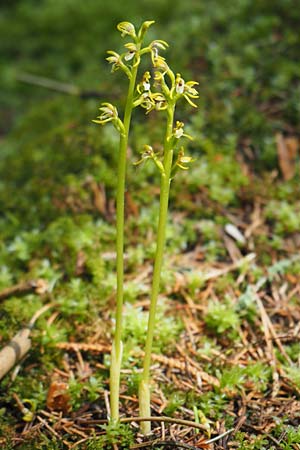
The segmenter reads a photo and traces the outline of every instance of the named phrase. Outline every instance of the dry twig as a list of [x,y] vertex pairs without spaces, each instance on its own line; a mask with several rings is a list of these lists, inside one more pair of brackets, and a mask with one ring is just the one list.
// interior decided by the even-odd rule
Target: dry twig
[[30,334],[32,328],[37,319],[45,312],[55,304],[49,303],[36,312],[30,321],[28,326],[19,331],[13,338],[0,352],[0,380],[7,374],[12,367],[24,357],[31,347],[31,343]]
[[46,292],[48,286],[46,281],[42,279],[36,279],[38,280],[34,280],[24,281],[17,284],[4,289],[0,293],[0,301],[2,301],[13,296],[18,296],[25,295],[29,293],[34,292],[41,295],[42,294]]

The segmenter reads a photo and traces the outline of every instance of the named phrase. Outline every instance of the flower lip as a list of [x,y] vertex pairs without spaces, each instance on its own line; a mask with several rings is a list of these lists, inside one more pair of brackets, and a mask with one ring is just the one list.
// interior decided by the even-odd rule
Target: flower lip
[[125,60],[128,61],[129,61],[134,58],[135,54],[135,52],[133,51],[129,51],[124,57]]
[[149,91],[150,90],[150,86],[151,86],[149,82],[144,81],[143,83],[144,91]]
[[176,76],[176,81],[175,79],[176,87],[176,93],[179,94],[183,94],[184,92],[185,86],[185,82],[184,80],[179,73]]

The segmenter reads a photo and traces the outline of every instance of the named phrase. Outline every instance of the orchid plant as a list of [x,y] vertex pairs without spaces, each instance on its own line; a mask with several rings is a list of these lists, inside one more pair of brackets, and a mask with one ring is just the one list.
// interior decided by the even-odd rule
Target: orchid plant
[[[125,44],[125,52],[121,54],[109,50],[108,62],[112,64],[112,71],[121,70],[128,76],[129,83],[123,120],[119,118],[118,109],[110,103],[103,103],[100,108],[100,115],[94,122],[102,125],[111,122],[120,135],[118,163],[117,207],[116,218],[117,237],[116,241],[117,255],[117,298],[115,331],[111,355],[110,384],[110,395],[111,421],[119,421],[119,400],[120,372],[122,356],[122,319],[124,268],[124,201],[126,170],[126,153],[131,119],[133,108],[142,107],[148,115],[151,111],[162,112],[166,117],[165,135],[161,152],[156,153],[150,144],[145,144],[141,154],[141,158],[133,164],[138,165],[149,159],[153,162],[160,174],[160,200],[156,247],[150,302],[148,325],[142,375],[139,390],[139,398],[140,416],[150,418],[150,376],[151,352],[155,328],[155,317],[160,285],[167,221],[170,186],[172,180],[178,169],[187,170],[193,159],[185,154],[184,147],[180,144],[182,138],[192,139],[184,130],[184,122],[174,120],[175,112],[177,102],[183,98],[193,107],[197,107],[193,100],[198,98],[198,93],[195,87],[198,83],[194,81],[185,81],[179,73],[175,74],[170,68],[165,59],[158,53],[168,48],[167,42],[160,40],[155,40],[144,46],[144,38],[147,30],[155,21],[145,21],[137,33],[134,26],[128,22],[120,22],[117,27],[124,37],[130,37],[132,41]],[[150,55],[151,69],[143,74],[141,78],[137,83],[138,70],[141,60],[146,55]],[[152,430],[149,420],[141,422],[142,431],[145,435]]]

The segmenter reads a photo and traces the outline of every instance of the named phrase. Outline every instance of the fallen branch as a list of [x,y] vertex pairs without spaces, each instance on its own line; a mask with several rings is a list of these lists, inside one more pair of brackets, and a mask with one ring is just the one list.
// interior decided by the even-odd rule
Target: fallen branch
[[31,346],[31,340],[29,337],[31,329],[27,328],[24,328],[16,334],[10,342],[1,350],[0,355],[0,381],[4,377],[9,370],[19,361],[22,359],[29,350]]
[[[38,86],[58,92],[79,97],[84,99],[91,98],[100,98],[103,96],[103,92],[97,91],[91,91],[81,90],[78,86],[68,83],[61,82],[50,78],[35,75],[28,73],[22,72],[16,76],[17,80],[31,85]],[[110,94],[114,97],[116,95]]]
[[203,276],[204,281],[206,281],[217,278],[237,269],[238,269],[244,265],[253,262],[256,257],[256,253],[250,253],[226,267],[222,269],[213,269],[208,272],[204,273]]
[[[152,360],[162,364],[172,369],[176,369],[182,372],[182,373],[186,371],[196,379],[196,382],[200,378],[208,384],[216,387],[220,386],[219,380],[203,371],[194,363],[190,360],[188,365],[185,360],[184,362],[174,358],[168,357],[162,355],[152,354]],[[69,351],[81,351],[101,353],[109,353],[111,348],[110,344],[96,344],[74,343],[62,342],[56,344],[56,347],[62,349]],[[138,356],[143,355],[143,352],[139,352]]]
[[49,303],[36,312],[30,321],[28,326],[19,331],[13,338],[0,352],[0,381],[12,368],[12,367],[24,357],[31,347],[31,343],[30,334],[33,327],[37,319],[45,312],[55,304]]
[[151,445],[151,449],[152,448],[155,446],[164,446],[173,447],[177,449],[181,449],[179,448],[191,450],[196,450],[200,447],[197,447],[184,443],[178,441],[168,440],[164,441],[160,440],[156,440],[158,441],[154,441]]
[[207,431],[207,427],[205,425],[194,422],[193,421],[176,418],[173,418],[165,416],[151,416],[149,417],[132,417],[120,418],[120,423],[141,422],[149,421],[152,422],[161,422],[170,423],[187,426],[205,431]]

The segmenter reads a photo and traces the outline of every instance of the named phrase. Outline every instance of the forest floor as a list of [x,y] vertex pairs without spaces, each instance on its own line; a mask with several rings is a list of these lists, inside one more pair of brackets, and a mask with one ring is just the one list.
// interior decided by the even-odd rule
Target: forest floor
[[[138,433],[138,413],[137,384],[146,316],[149,304],[147,292],[151,284],[152,262],[147,260],[125,276],[128,299],[125,305],[125,367],[122,371],[121,417],[130,421],[131,432],[125,427],[115,439],[115,448],[164,448],[259,449],[296,448],[300,441],[298,425],[300,416],[299,353],[300,282],[299,233],[291,233],[279,251],[267,245],[261,237],[272,235],[273,224],[264,218],[264,198],[255,196],[252,209],[248,200],[247,208],[232,208],[224,212],[227,224],[217,227],[219,243],[225,250],[219,261],[206,261],[202,233],[182,251],[168,257],[166,279],[162,290],[152,371],[152,398],[153,434],[146,443]],[[56,290],[47,289],[48,280],[39,278],[37,283],[18,284],[0,292],[1,302],[19,324],[17,308],[22,308],[37,296],[42,306],[50,305],[44,321],[33,330],[33,348],[18,367],[3,382],[10,395],[2,398],[2,418],[6,428],[0,441],[9,448],[30,448],[36,440],[36,445],[50,445],[42,448],[105,448],[113,437],[100,427],[106,423],[109,412],[108,361],[111,345],[111,321],[114,296],[112,291],[105,303],[89,305],[89,311],[64,312],[63,301],[57,298]],[[64,308],[76,308],[76,301],[72,297],[82,279],[86,283],[90,275],[84,250],[79,250],[76,257],[75,273],[72,279],[73,291],[65,294],[71,303]],[[187,219],[187,212],[172,212],[172,222],[177,227]],[[194,225],[212,232],[213,222],[206,220]],[[190,199],[192,205],[202,202],[203,193],[194,193]],[[111,262],[115,256],[113,251],[101,253],[101,258]],[[269,264],[262,264],[261,255],[268,253]],[[66,324],[71,313],[72,327]],[[97,297],[94,289],[89,301]],[[131,433],[137,435],[133,442]],[[69,339],[61,339],[65,333]]]

